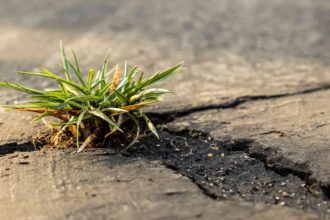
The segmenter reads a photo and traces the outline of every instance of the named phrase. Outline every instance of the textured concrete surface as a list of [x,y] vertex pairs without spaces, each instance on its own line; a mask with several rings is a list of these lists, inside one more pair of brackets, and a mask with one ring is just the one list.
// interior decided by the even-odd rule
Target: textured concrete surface
[[[329,106],[327,100],[330,84],[330,41],[329,37],[330,5],[327,0],[302,0],[298,1],[278,0],[271,1],[255,0],[220,0],[167,0],[103,1],[71,0],[63,2],[32,0],[28,2],[21,0],[6,1],[0,0],[0,80],[12,80],[32,86],[45,88],[53,86],[52,82],[14,75],[15,70],[31,70],[37,67],[47,67],[60,71],[58,43],[62,39],[67,47],[77,49],[84,70],[101,65],[101,60],[108,49],[113,48],[113,63],[128,61],[131,65],[138,64],[149,74],[161,68],[185,61],[185,70],[183,74],[162,84],[178,93],[151,110],[158,113],[185,113],[167,126],[173,131],[179,131],[185,129],[202,131],[210,134],[219,140],[248,138],[254,140],[248,147],[253,151],[266,154],[269,162],[274,161],[280,166],[309,173],[320,185],[329,186],[330,180],[329,168],[328,113]],[[61,151],[3,154],[0,161],[0,219],[19,219],[27,216],[31,219],[91,219],[132,219],[136,218],[159,219],[188,219],[201,217],[205,219],[218,219],[220,215],[225,219],[313,219],[311,215],[285,208],[275,207],[266,208],[263,204],[250,204],[228,201],[217,202],[205,196],[191,181],[157,164],[150,164],[140,161],[129,161],[124,158],[105,155],[103,151],[86,152],[80,156]],[[30,115],[0,112],[0,146],[7,149],[9,144],[26,142],[36,130],[29,121]],[[0,104],[10,103],[23,97],[15,92],[0,90]],[[127,180],[127,173],[136,179]],[[258,101],[250,101],[257,98],[263,98]]]
[[222,219],[263,219],[268,216],[279,216],[286,219],[318,219],[311,214],[307,215],[300,211],[277,207],[268,207],[263,204],[250,204],[243,202],[225,202],[215,201],[205,196],[189,179],[169,170],[158,164],[149,164],[137,159],[129,159],[118,156],[110,156],[108,150],[87,151],[81,154],[72,154],[68,152],[48,150],[44,152],[18,153],[2,156],[0,163],[0,178],[1,182],[0,199],[0,219],[7,219],[202,219],[218,219],[220,215]]
[[[330,94],[329,90],[314,93],[274,99],[250,102],[240,105],[234,109],[216,109],[197,112],[175,120],[167,126],[170,130],[175,131],[190,130],[208,133],[218,140],[234,139],[232,140],[245,139],[253,140],[249,151],[262,153],[267,155],[268,159],[271,163],[277,163],[283,167],[310,174],[312,179],[316,179],[321,184],[325,186],[330,186],[330,172],[329,168],[330,160],[329,130],[330,108],[329,102],[327,101]],[[267,151],[272,153],[268,155]]]

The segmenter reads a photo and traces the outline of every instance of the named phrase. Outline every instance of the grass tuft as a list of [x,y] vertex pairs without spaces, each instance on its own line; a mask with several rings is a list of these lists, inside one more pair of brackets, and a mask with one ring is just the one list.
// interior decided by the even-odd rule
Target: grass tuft
[[[168,69],[156,73],[148,78],[144,78],[143,72],[136,66],[129,68],[126,63],[122,71],[118,64],[110,71],[108,71],[108,62],[110,53],[107,54],[100,70],[90,69],[88,73],[84,74],[81,70],[77,56],[72,49],[73,62],[68,59],[62,43],[60,44],[62,59],[62,65],[65,79],[47,69],[42,68],[37,72],[17,72],[20,74],[48,78],[56,81],[58,85],[58,89],[46,90],[38,90],[14,83],[10,82],[0,82],[0,87],[13,89],[26,94],[30,101],[13,105],[5,105],[0,107],[8,109],[38,113],[34,120],[42,120],[46,125],[52,129],[51,134],[47,135],[39,136],[39,141],[59,147],[76,145],[79,153],[89,146],[110,146],[115,143],[119,144],[126,143],[125,151],[135,144],[140,135],[140,120],[143,120],[153,134],[158,138],[157,130],[152,122],[141,109],[161,101],[161,96],[172,91],[159,88],[149,88],[160,81],[179,73],[181,69],[181,64],[178,64]],[[44,121],[45,117],[53,117],[58,119],[52,123]]]

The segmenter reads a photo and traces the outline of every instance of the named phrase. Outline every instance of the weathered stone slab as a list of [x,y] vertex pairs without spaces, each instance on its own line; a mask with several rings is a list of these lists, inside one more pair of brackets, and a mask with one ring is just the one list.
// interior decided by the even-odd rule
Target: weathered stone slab
[[[7,46],[2,49],[2,65],[9,65],[0,72],[7,79],[14,79],[9,73],[20,68],[26,70],[39,66],[54,67],[58,71],[59,55],[57,50],[59,38],[63,40],[66,45],[77,49],[84,70],[101,65],[101,60],[108,48],[113,48],[113,63],[128,61],[129,63],[141,65],[147,74],[182,60],[186,62],[184,74],[164,83],[164,86],[174,90],[178,95],[168,97],[167,101],[160,105],[155,111],[160,112],[176,110],[183,111],[192,108],[230,103],[240,97],[253,96],[269,96],[290,93],[295,93],[329,85],[330,81],[329,72],[330,48],[327,12],[330,4],[324,0],[316,1],[308,0],[289,2],[282,0],[267,2],[259,0],[248,3],[242,0],[233,2],[208,0],[203,2],[186,0],[180,1],[153,1],[138,0],[136,1],[104,2],[72,1],[54,6],[54,13],[37,13],[31,31],[21,30],[21,26],[29,27],[19,8],[11,14],[19,14],[18,19],[7,16],[2,25],[10,28],[17,38],[3,36],[1,45],[15,45],[15,50],[11,47]],[[48,7],[48,0],[39,6],[37,1],[33,1],[36,7]],[[33,84],[33,80],[26,80],[16,77],[17,81]],[[10,5],[4,4],[4,11],[9,11]],[[43,88],[53,85],[45,83]],[[16,64],[17,59],[21,65]]]
[[0,146],[8,144],[17,143],[25,143],[31,141],[31,137],[38,132],[40,124],[38,123],[33,123],[32,121],[32,117],[33,115],[28,113],[22,112],[17,112],[13,111],[9,112],[5,112],[1,111],[0,114]]
[[[291,3],[284,1],[271,2],[257,1],[246,4],[242,1],[233,2],[221,1],[213,1],[199,2],[183,1],[179,3],[172,1],[156,1],[146,8],[146,1],[141,0],[132,2],[123,1],[118,9],[110,14],[100,23],[83,36],[70,44],[73,48],[77,48],[85,67],[101,65],[98,61],[110,46],[113,50],[113,63],[128,61],[128,63],[141,65],[148,75],[154,71],[176,63],[182,60],[186,62],[184,74],[164,83],[164,86],[174,90],[179,95],[170,97],[154,111],[158,112],[173,111],[183,111],[192,108],[230,103],[241,97],[252,96],[271,96],[280,94],[295,93],[330,85],[328,60],[330,43],[327,37],[326,20],[319,17],[329,5],[326,1],[321,1],[314,5],[312,1],[302,1]],[[48,64],[57,64],[59,60],[51,59]],[[297,17],[298,10],[301,17]],[[309,37],[305,36],[308,31]],[[283,16],[278,15],[283,12]]]
[[227,138],[238,139],[251,139],[257,141],[251,145],[252,151],[267,154],[267,149],[272,153],[268,155],[268,160],[279,164],[284,167],[298,171],[303,171],[311,174],[312,179],[316,179],[320,183],[326,186],[330,184],[330,155],[329,134],[330,108],[329,99],[330,91],[326,90],[310,94],[274,99],[249,102],[232,109],[222,109],[197,112],[178,119],[168,125],[168,128],[173,131],[190,130],[202,131],[208,133],[216,139],[223,140]]
[[[62,2],[32,0],[27,4],[24,0],[7,1],[1,0],[0,15],[0,78],[44,88],[55,85],[46,81],[14,76],[14,70],[30,70],[40,66],[49,67],[59,72],[58,42],[61,38],[68,47],[76,48],[84,70],[100,65],[102,57],[110,47],[114,50],[113,63],[128,61],[132,64],[139,64],[148,73],[184,60],[186,68],[184,74],[164,83],[164,87],[175,90],[178,96],[169,96],[167,101],[155,108],[155,112],[184,111],[194,108],[223,105],[248,96],[269,96],[298,93],[314,89],[329,87],[330,77],[329,6],[328,0],[274,1],[253,0],[223,1],[214,0],[198,1],[185,0],[151,1],[145,0],[101,1],[73,0]],[[133,161],[117,156],[101,155],[107,152],[98,150],[78,155],[72,155],[62,151],[19,153],[2,156],[0,162],[0,219],[22,218],[41,219],[102,219],[106,218],[123,219],[180,219],[184,218],[227,219],[270,219],[274,217],[285,219],[318,219],[298,211],[277,207],[268,207],[237,202],[217,202],[205,197],[192,182],[157,164],[150,164],[140,161]],[[252,138],[256,140],[251,146],[251,150],[260,151],[277,149],[278,153],[269,157],[289,168],[311,171],[314,179],[325,185],[329,185],[329,154],[327,120],[327,112],[320,109],[328,109],[327,92],[245,104],[236,109],[196,113],[177,120],[172,124],[172,129],[194,129],[208,132],[216,138]],[[25,142],[36,131],[25,115],[14,113],[0,113],[0,145],[16,142]],[[1,105],[22,98],[16,93],[0,91]]]
[[18,153],[2,156],[0,162],[0,179],[1,183],[0,192],[0,219],[7,219],[126,219],[220,219],[272,219],[277,218],[302,220],[309,219],[318,219],[314,215],[278,206],[266,206],[262,204],[252,204],[236,201],[215,201],[205,196],[198,187],[188,179],[156,163],[146,163],[138,159],[112,155],[110,151],[98,149],[91,151],[86,151],[80,154],[73,154],[68,151],[51,150],[26,153]]

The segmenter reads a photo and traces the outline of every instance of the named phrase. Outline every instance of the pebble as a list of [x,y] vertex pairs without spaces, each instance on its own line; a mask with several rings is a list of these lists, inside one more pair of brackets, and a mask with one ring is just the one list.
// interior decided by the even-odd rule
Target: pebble
[[225,154],[223,153],[222,152],[220,156],[222,157],[225,157]]
[[280,204],[281,206],[285,206],[287,204],[285,202],[281,202]]
[[206,155],[210,158],[214,157],[213,156],[213,153],[209,153]]

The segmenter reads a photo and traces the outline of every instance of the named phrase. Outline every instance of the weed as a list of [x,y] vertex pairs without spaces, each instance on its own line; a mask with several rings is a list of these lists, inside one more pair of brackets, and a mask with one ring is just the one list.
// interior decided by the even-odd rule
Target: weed
[[[111,145],[116,141],[127,142],[127,146],[123,150],[130,148],[138,139],[141,131],[139,120],[143,119],[152,133],[158,137],[156,129],[152,122],[141,109],[161,101],[161,95],[172,92],[168,90],[157,88],[148,88],[156,83],[180,72],[181,63],[166,70],[158,72],[148,78],[144,79],[144,73],[136,66],[129,68],[126,63],[122,74],[122,72],[117,64],[112,70],[108,71],[108,65],[109,53],[105,56],[102,67],[98,72],[91,68],[86,76],[82,72],[76,54],[72,51],[73,61],[68,60],[64,47],[60,44],[63,65],[62,65],[65,77],[60,77],[49,70],[41,67],[39,72],[17,72],[18,74],[31,75],[37,77],[49,78],[56,81],[59,87],[58,89],[39,90],[11,82],[0,82],[0,87],[13,89],[27,94],[29,101],[12,105],[3,105],[2,108],[39,113],[35,120],[41,120],[52,130],[51,134],[37,137],[45,143],[54,145],[58,147],[64,145],[68,146],[73,144],[77,146],[79,152],[88,146],[96,146],[100,144],[104,146]],[[46,117],[53,117],[57,119],[52,124],[43,119]]]

